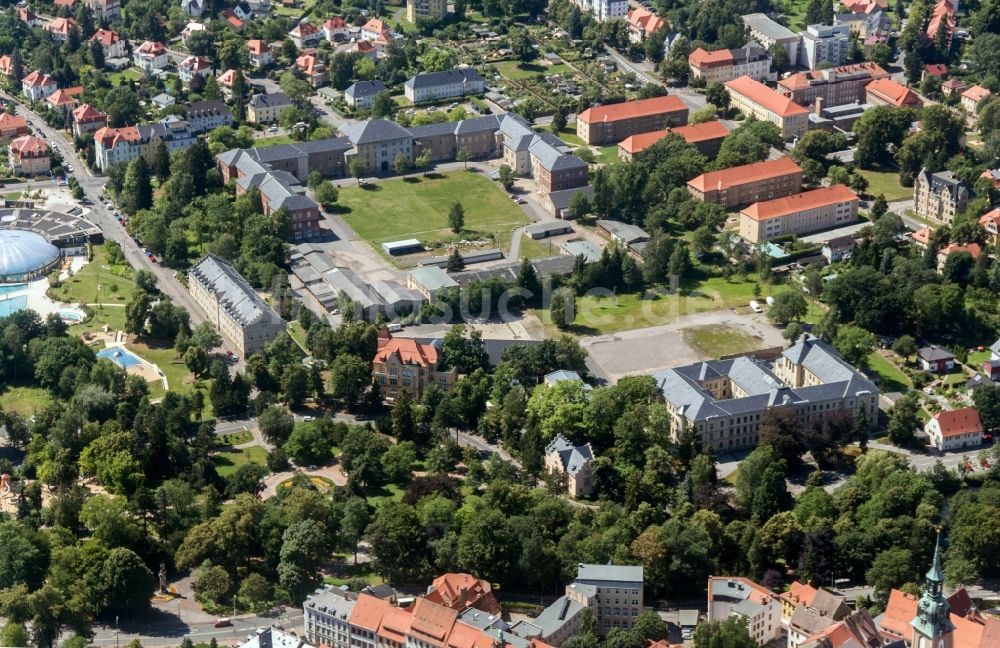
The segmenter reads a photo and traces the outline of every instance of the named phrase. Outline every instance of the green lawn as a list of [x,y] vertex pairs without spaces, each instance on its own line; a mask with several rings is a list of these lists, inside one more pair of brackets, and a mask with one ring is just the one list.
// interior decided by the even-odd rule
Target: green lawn
[[877,351],[868,356],[867,366],[878,375],[880,379],[880,383],[879,387],[882,392],[905,392],[912,388],[912,383],[908,377],[897,367]]
[[[417,177],[384,181],[362,187],[351,187],[340,190],[339,209],[345,220],[361,238],[367,240],[381,253],[380,243],[388,241],[416,238],[427,246],[464,239],[497,237],[503,233],[507,233],[528,222],[525,213],[502,192],[497,185],[478,173],[457,171],[430,177]],[[465,213],[463,230],[458,236],[451,232],[448,222],[449,207],[455,202],[461,202]]]
[[261,446],[255,445],[247,448],[216,453],[212,457],[218,473],[221,477],[226,477],[234,473],[242,465],[248,463],[254,463],[262,466],[266,466],[267,451]]
[[[668,324],[680,316],[701,312],[743,307],[749,313],[748,303],[753,298],[754,277],[750,276],[745,280],[715,277],[702,281],[686,282],[683,286],[684,295],[667,293],[663,288],[633,293],[628,293],[607,297],[584,296],[577,299],[576,319],[570,332],[585,335],[594,335],[659,325]],[[784,285],[761,285],[761,298],[792,289]],[[546,311],[535,311],[546,325],[551,322]]]
[[599,151],[595,157],[595,162],[602,164],[610,164],[619,161],[618,145],[610,145],[608,146],[599,147]]
[[382,502],[400,502],[405,492],[405,488],[395,484],[389,484],[376,489],[371,489],[364,494],[370,506],[377,508]]
[[254,140],[254,147],[259,148],[264,148],[273,146],[293,143],[295,141],[289,135],[275,135],[275,136],[259,138]]
[[18,200],[21,196],[23,192],[16,191],[8,192],[4,193],[4,199],[9,200]]
[[683,333],[684,341],[703,356],[715,358],[753,351],[761,347],[761,339],[742,330],[726,325],[709,325],[686,329]]
[[81,325],[73,327],[72,331],[96,331],[106,325],[112,330],[124,329],[124,305],[130,300],[135,288],[134,280],[121,274],[131,274],[131,268],[120,266],[112,268],[109,264],[104,245],[94,246],[94,258],[77,273],[66,280],[59,287],[49,289],[48,296],[55,300],[69,303],[92,304],[110,304],[105,307],[91,307],[94,316]]
[[987,349],[982,351],[974,351],[969,353],[966,364],[973,368],[980,369],[983,363],[984,362],[990,360],[991,356],[991,352]]
[[120,85],[122,79],[129,81],[135,81],[143,79],[145,75],[142,71],[135,67],[131,67],[122,71],[111,74],[108,78],[112,86]]
[[535,240],[526,235],[523,235],[519,254],[519,259],[533,259],[555,255],[559,255],[559,248],[549,241],[543,240]]
[[300,347],[306,353],[306,331],[298,321],[293,321],[288,324],[287,329],[286,329],[289,335]]
[[557,133],[557,136],[567,144],[573,146],[586,146],[586,143],[577,135],[575,126],[568,126]]
[[242,445],[253,440],[253,434],[248,430],[240,430],[238,431],[217,435],[215,436],[216,444],[221,447]]
[[561,74],[572,74],[573,70],[570,67],[563,63],[552,65],[547,65],[539,63],[530,63],[524,64],[513,61],[496,63],[495,67],[503,77],[515,81],[528,79],[540,74],[544,75]]
[[10,387],[0,394],[0,408],[5,412],[15,412],[23,417],[27,417],[39,412],[52,403],[53,399],[48,390],[35,387]]
[[890,171],[880,171],[859,169],[857,173],[866,178],[869,182],[869,186],[865,193],[875,196],[883,194],[888,202],[909,199],[913,197],[913,189],[902,186],[899,182],[899,176],[898,172]]

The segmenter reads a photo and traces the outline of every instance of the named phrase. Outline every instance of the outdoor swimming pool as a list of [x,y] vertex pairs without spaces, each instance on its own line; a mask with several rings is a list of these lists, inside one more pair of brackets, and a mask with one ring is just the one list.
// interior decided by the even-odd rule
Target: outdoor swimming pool
[[27,308],[27,296],[19,296],[6,299],[0,301],[0,317],[6,317],[17,311],[22,310]]
[[0,295],[4,295],[21,291],[27,288],[27,284],[22,283],[18,284],[0,285]]
[[100,351],[96,355],[100,358],[105,358],[110,360],[122,368],[126,368],[143,363],[140,358],[123,347],[111,347]]
[[67,322],[72,323],[76,323],[82,321],[83,315],[77,311],[71,310],[60,310],[58,313],[61,319]]

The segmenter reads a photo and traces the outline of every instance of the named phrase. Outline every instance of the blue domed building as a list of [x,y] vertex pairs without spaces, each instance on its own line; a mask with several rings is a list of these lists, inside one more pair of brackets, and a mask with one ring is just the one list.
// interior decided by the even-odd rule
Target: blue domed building
[[43,236],[31,231],[14,229],[0,230],[0,283],[4,284],[24,282],[43,276],[57,266],[62,256],[60,250]]

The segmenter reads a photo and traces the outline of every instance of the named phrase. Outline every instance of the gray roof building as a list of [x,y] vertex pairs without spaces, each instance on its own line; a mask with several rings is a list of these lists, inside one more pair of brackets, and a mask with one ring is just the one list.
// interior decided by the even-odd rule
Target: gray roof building
[[381,80],[372,80],[370,81],[358,81],[349,86],[344,92],[345,96],[350,98],[355,101],[364,98],[373,97],[380,92],[386,90],[386,85]]
[[601,219],[597,221],[597,225],[606,232],[614,239],[628,245],[640,242],[648,241],[650,237],[648,233],[638,226],[618,221]]
[[582,256],[585,262],[592,263],[599,261],[602,255],[602,249],[587,239],[586,240],[572,241],[562,244],[562,248],[565,253],[573,257]]
[[591,585],[608,582],[615,582],[643,584],[643,566],[581,564],[578,568],[577,582]]
[[439,87],[457,83],[461,83],[465,84],[477,82],[483,82],[481,75],[472,68],[459,68],[443,71],[416,74],[405,82],[405,86],[416,90]]
[[525,232],[531,239],[538,239],[565,234],[572,233],[573,229],[571,224],[565,221],[543,221],[525,227]]
[[393,140],[411,138],[410,132],[395,122],[383,119],[373,119],[353,124],[345,124],[339,128],[341,133],[349,139],[354,146]]
[[281,317],[258,294],[233,267],[213,255],[208,255],[189,270],[189,276],[214,292],[221,308],[244,326],[267,320],[282,322]]
[[249,104],[254,110],[283,108],[292,105],[291,100],[283,93],[261,93],[253,95]]
[[[575,446],[560,433],[546,446],[545,455],[558,455],[559,461],[564,472],[570,476],[575,476],[594,459],[593,453],[589,443],[578,446]],[[584,567],[581,565],[581,573]]]
[[775,40],[793,39],[799,36],[786,27],[776,22],[763,13],[746,14],[742,18],[744,23],[747,27]]

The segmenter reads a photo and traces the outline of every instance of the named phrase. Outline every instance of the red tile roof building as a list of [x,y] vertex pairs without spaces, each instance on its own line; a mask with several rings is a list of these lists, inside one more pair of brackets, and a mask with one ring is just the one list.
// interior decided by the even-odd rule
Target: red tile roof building
[[798,193],[801,188],[803,171],[791,158],[780,158],[701,174],[687,183],[688,189],[696,199],[721,205],[725,208],[729,208]]
[[641,7],[637,7],[629,10],[626,17],[630,41],[634,43],[640,43],[648,37],[667,24],[665,20],[646,9]]
[[925,426],[925,430],[931,443],[940,451],[953,450],[981,445],[983,440],[983,427],[978,413],[972,406],[959,409],[942,411],[934,415]]
[[964,90],[961,94],[961,104],[968,117],[975,119],[982,101],[992,96],[992,92],[981,86],[975,85]]
[[985,230],[987,235],[988,243],[995,245],[1000,238],[1000,208],[995,208],[980,216],[979,221]]
[[718,120],[711,121],[630,136],[619,143],[619,157],[624,160],[630,160],[637,154],[645,150],[668,135],[673,134],[681,136],[686,142],[694,146],[709,159],[713,159],[717,154],[722,142],[729,133],[728,129]]
[[93,133],[108,125],[108,115],[98,110],[89,104],[82,104],[73,111],[73,132],[76,137],[80,137],[83,133]]
[[319,58],[312,54],[305,54],[296,58],[296,66],[302,73],[305,77],[308,83],[314,88],[319,88],[326,84],[327,78],[325,63]]
[[4,112],[0,114],[0,139],[4,144],[8,144],[13,139],[20,136],[28,134],[28,129],[25,117],[18,115],[11,115]]
[[439,369],[440,359],[438,348],[430,344],[424,344],[408,338],[394,338],[384,326],[379,334],[377,351],[372,363],[372,380],[379,385],[386,399],[393,400],[405,389],[416,399],[420,400],[426,387],[434,383],[445,390],[450,390],[454,385],[457,375],[456,369]]
[[809,111],[776,91],[747,76],[742,76],[725,84],[729,92],[732,106],[738,109],[746,116],[752,115],[760,120],[771,122],[778,126],[784,139],[792,139],[803,136],[807,128]]
[[876,105],[886,105],[894,107],[909,107],[918,108],[922,107],[923,102],[917,95],[906,87],[888,78],[873,80],[865,86],[867,102]]
[[43,28],[55,41],[67,41],[71,32],[77,29],[77,22],[72,18],[54,18],[47,23]]
[[50,173],[50,157],[48,145],[40,138],[30,135],[23,135],[12,140],[8,147],[8,159],[11,170],[15,175],[32,176]]
[[670,95],[654,98],[637,100],[588,108],[577,116],[577,135],[589,145],[596,145],[619,142],[631,135],[649,132],[686,124],[688,117],[688,107],[679,97]]
[[[994,648],[1000,645],[1000,619],[980,614],[976,610],[965,605],[968,596],[963,587],[947,598],[949,609],[949,619],[954,629],[946,645],[951,645],[955,648]],[[881,620],[880,627],[883,637],[889,640],[903,640],[908,643],[913,640],[913,627],[911,623],[917,615],[918,600],[915,596],[893,589],[890,594],[884,615]]]
[[125,55],[125,43],[121,36],[118,32],[104,28],[96,30],[89,42],[96,42],[101,46],[105,59],[121,57]]
[[19,65],[16,70],[14,58],[10,55],[0,56],[0,76],[9,79],[17,79],[23,71],[23,65]]
[[816,70],[796,73],[778,81],[778,92],[800,105],[805,106],[813,105],[818,98],[822,98],[824,108],[865,101],[865,86],[872,80],[890,77],[889,73],[872,61],[822,70]]
[[753,243],[761,243],[778,237],[790,235],[803,235],[852,223],[857,220],[859,201],[858,196],[843,184],[828,186],[788,196],[755,203],[740,212],[740,234],[744,239]]
[[56,81],[47,75],[37,70],[27,75],[21,80],[22,90],[23,94],[31,101],[39,101],[45,99],[59,88]]
[[426,595],[427,599],[449,608],[460,611],[471,607],[490,614],[499,615],[501,611],[500,605],[493,594],[491,586],[488,582],[463,573],[445,573],[434,580]]
[[948,73],[947,65],[940,63],[936,64],[928,64],[924,66],[924,77],[929,76],[944,80]]
[[62,112],[67,121],[71,119],[72,112],[78,105],[78,98],[82,93],[82,87],[77,87],[60,89],[47,97],[46,102],[54,109]]
[[939,0],[933,9],[926,31],[926,35],[931,41],[936,42],[936,38],[939,32],[943,29],[945,34],[945,45],[950,48],[955,26],[955,15],[957,11],[957,0],[953,3],[949,0]]
[[707,51],[699,47],[694,50],[688,57],[688,61],[692,77],[696,79],[703,79],[708,84],[715,82],[723,82],[731,79],[729,75],[734,62],[732,54],[729,49],[723,49],[711,51]]

